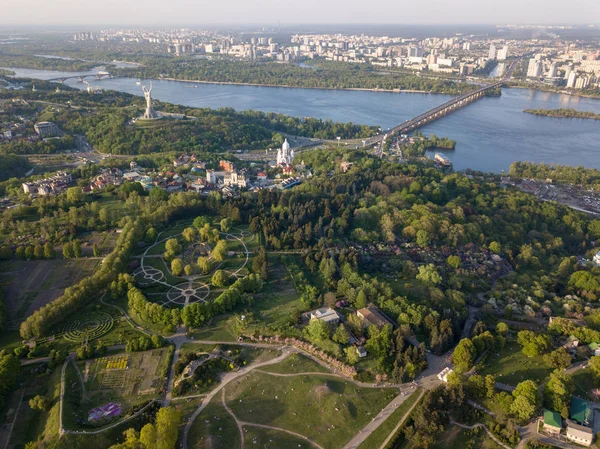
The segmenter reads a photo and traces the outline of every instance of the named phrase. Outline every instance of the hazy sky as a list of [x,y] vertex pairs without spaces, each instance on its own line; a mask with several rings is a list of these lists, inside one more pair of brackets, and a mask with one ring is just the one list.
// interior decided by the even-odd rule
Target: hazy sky
[[242,24],[246,23],[267,24],[281,22],[281,24],[320,23],[451,24],[549,23],[600,23],[600,0],[356,0],[146,0],[5,0],[0,17],[0,24],[11,25],[41,24],[56,25],[126,24],[159,25]]

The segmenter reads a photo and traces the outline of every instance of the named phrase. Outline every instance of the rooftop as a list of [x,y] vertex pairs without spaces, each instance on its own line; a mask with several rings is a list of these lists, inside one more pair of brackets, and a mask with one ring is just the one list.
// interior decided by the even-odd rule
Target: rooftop
[[591,416],[591,411],[588,402],[582,399],[572,395],[570,406],[570,418],[575,421],[579,423],[587,424],[590,420]]
[[543,416],[544,420],[544,424],[547,425],[559,428],[563,427],[562,426],[562,419],[559,413],[550,410],[544,409],[544,413]]

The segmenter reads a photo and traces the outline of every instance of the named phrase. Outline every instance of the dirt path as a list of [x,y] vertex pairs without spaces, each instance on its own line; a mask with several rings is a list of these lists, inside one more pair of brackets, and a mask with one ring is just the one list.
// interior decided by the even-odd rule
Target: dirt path
[[451,423],[458,426],[462,428],[471,430],[477,427],[483,428],[490,438],[491,438],[499,445],[505,449],[512,449],[511,447],[507,445],[502,442],[492,433],[489,430],[484,424],[478,423],[470,426],[456,422],[452,420],[450,420]]
[[8,449],[10,441],[15,423],[18,417],[19,412],[22,404],[25,391],[24,387],[21,392],[20,400],[13,418],[12,424],[11,422],[10,427],[4,448],[4,449]]
[[242,425],[235,415],[231,409],[227,406],[225,398],[225,388],[222,388],[221,393],[221,401],[223,406],[228,413],[233,419],[235,422],[238,429],[238,431],[240,435],[240,449],[244,449],[245,445],[244,437],[244,433]]
[[221,380],[221,383],[207,395],[205,400],[194,412],[186,424],[182,438],[182,449],[188,449],[188,437],[191,427],[196,419],[213,398],[229,383],[234,380],[247,374],[253,370],[259,367],[280,363],[293,353],[287,348],[285,348],[280,356],[275,358],[258,364],[245,367],[236,372],[230,372],[226,373]]

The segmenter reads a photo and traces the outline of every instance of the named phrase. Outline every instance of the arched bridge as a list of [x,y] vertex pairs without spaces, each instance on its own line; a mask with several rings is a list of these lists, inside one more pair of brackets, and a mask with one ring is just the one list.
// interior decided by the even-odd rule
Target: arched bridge
[[78,79],[80,83],[86,78],[94,78],[98,80],[105,78],[114,78],[109,72],[99,72],[95,74],[80,75],[76,75],[65,77],[60,77],[47,80],[47,81],[54,82],[64,83],[64,81],[71,79]]

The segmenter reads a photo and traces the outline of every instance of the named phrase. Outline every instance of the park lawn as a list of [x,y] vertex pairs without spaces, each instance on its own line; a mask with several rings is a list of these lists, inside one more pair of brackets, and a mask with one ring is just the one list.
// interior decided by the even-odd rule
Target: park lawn
[[173,276],[165,260],[161,257],[154,257],[150,258],[146,257],[144,261],[145,265],[151,267],[155,268],[163,272],[166,278],[162,281],[174,286],[180,284],[184,282],[188,282],[186,278]]
[[200,328],[191,334],[192,338],[197,340],[218,341],[235,342],[237,339],[231,330],[227,321],[228,317],[222,316],[217,318],[213,318],[209,324],[205,327]]
[[6,351],[11,352],[22,344],[22,339],[18,330],[10,330],[8,331],[4,331],[0,333],[0,350],[3,349],[8,350]]
[[246,447],[252,447],[254,446],[262,448],[292,449],[305,448],[312,448],[314,446],[305,440],[294,435],[289,434],[285,432],[250,426],[244,426],[244,440]]
[[218,394],[199,415],[194,423],[191,427],[188,437],[188,445],[189,449],[206,449],[207,447],[213,449],[234,449],[240,447],[240,435],[234,420],[221,404],[221,398]]
[[552,373],[552,368],[544,362],[542,355],[529,358],[522,354],[521,347],[513,340],[507,340],[505,347],[498,352],[494,351],[487,358],[484,369],[480,370],[479,374],[484,375],[492,374],[497,376],[497,381],[509,385],[515,386],[519,383],[525,380],[533,380],[539,384]]
[[408,411],[417,400],[421,391],[420,387],[412,393],[381,425],[357,448],[360,449],[364,449],[379,448],[385,440],[392,432],[398,423],[401,421]]
[[438,435],[436,443],[430,449],[503,449],[498,444],[491,439],[483,429],[468,430],[451,424],[442,434]]
[[278,364],[270,365],[261,368],[262,371],[274,373],[292,374],[318,372],[327,373],[331,372],[325,367],[302,355],[294,353]]
[[251,372],[234,385],[230,384],[226,388],[226,402],[240,421],[273,426],[299,433],[329,449],[340,448],[384,408],[397,393],[398,389],[388,388],[360,388],[346,379],[315,375],[301,375],[289,377],[276,377],[265,373]]

